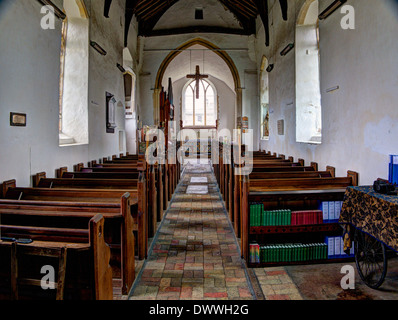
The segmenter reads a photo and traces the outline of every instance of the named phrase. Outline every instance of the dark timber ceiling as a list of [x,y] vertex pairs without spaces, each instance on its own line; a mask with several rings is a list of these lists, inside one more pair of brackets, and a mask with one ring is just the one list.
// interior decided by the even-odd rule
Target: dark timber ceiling
[[[192,33],[207,33],[211,32],[220,33],[249,35],[255,33],[255,20],[259,14],[264,25],[266,36],[266,44],[268,47],[269,43],[268,0],[218,0],[222,5],[234,15],[239,22],[242,29],[220,28],[216,28],[212,26],[188,27],[178,29],[162,30],[153,31],[154,27],[162,16],[172,6],[179,1],[185,0],[126,0],[126,13],[125,44],[127,47],[127,42],[129,29],[132,18],[136,16],[139,25],[138,30],[139,36],[154,36],[171,34]],[[281,13],[284,20],[287,20],[287,0],[279,0],[281,8]],[[104,14],[107,18],[113,0],[105,0]]]

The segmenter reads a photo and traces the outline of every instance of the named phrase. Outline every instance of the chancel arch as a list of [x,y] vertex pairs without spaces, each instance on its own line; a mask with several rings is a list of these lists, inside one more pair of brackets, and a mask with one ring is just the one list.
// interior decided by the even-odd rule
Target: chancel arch
[[[204,52],[210,52],[213,56],[217,56],[225,67],[223,68],[223,72],[229,75],[226,76],[231,80],[223,81],[229,86],[236,96],[234,106],[235,108],[234,113],[236,114],[235,121],[237,117],[241,116],[242,110],[242,91],[240,77],[235,64],[227,52],[219,48],[210,42],[200,38],[196,38],[187,42],[175,49],[171,51],[161,64],[156,77],[154,96],[154,115],[155,123],[159,122],[159,101],[157,98],[164,84],[165,80],[169,78],[165,76],[167,70],[172,69],[172,62],[183,53],[185,54],[195,52],[200,55]],[[189,58],[188,67],[180,75],[184,77],[189,74],[195,73],[196,64],[195,59]],[[205,64],[203,59],[202,61],[200,57],[196,61],[201,68],[201,72],[205,73],[213,74],[217,71],[202,68]],[[211,68],[218,68],[214,63]],[[179,80],[174,78],[173,81]]]

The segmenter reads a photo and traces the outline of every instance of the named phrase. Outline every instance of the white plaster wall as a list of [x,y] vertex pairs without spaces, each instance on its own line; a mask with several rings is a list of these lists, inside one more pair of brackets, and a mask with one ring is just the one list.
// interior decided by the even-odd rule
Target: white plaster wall
[[[0,182],[16,178],[18,186],[29,186],[31,182],[31,175],[45,171],[49,177],[54,177],[56,168],[66,165],[70,171],[75,163],[92,161],[119,153],[119,137],[118,130],[124,130],[124,108],[117,107],[117,129],[115,134],[106,134],[105,99],[105,91],[113,93],[118,102],[124,99],[122,74],[116,67],[117,62],[122,63],[124,0],[113,1],[109,19],[103,18],[103,6],[94,1],[86,1],[90,15],[90,38],[103,46],[108,53],[106,57],[99,55],[94,49],[90,48],[88,108],[89,112],[89,145],[60,148],[58,144],[58,110],[61,25],[60,21],[56,21],[55,30],[41,30],[40,25],[40,2],[25,0],[7,0],[2,2],[2,13],[0,17],[0,135]],[[10,112],[21,112],[27,114],[27,128],[10,127],[9,122]]]
[[[264,33],[260,26],[257,42],[257,65],[260,66],[263,53],[275,63],[275,68],[270,74],[271,141],[262,141],[262,148],[274,152],[305,159],[307,163],[315,160],[323,170],[327,164],[336,167],[337,176],[345,176],[348,169],[356,171],[360,174],[360,184],[371,184],[379,177],[388,178],[388,154],[398,154],[398,109],[396,105],[398,98],[398,63],[396,57],[398,45],[393,35],[398,34],[397,8],[393,1],[352,0],[348,3],[354,7],[356,18],[356,30],[344,30],[339,26],[343,15],[338,11],[326,20],[320,22],[321,87],[323,118],[323,143],[319,146],[297,143],[295,137],[295,55],[293,51],[283,58],[278,55],[285,45],[294,40],[294,32],[295,20],[304,1],[289,2],[288,22],[282,20],[277,1],[272,8],[272,21],[275,29],[271,33],[271,38],[275,38],[275,44],[266,49],[263,41]],[[276,123],[280,119],[285,119],[285,136],[278,136]],[[339,90],[327,94],[326,89],[339,86]],[[321,2],[320,11],[324,10],[327,4]]]

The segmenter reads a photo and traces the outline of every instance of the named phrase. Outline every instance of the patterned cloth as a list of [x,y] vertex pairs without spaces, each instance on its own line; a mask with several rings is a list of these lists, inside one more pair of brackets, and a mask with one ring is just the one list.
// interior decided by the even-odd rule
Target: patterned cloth
[[[344,233],[351,233],[347,225],[351,225],[369,234],[385,244],[392,249],[398,252],[398,196],[392,196],[379,194],[374,191],[372,186],[362,186],[358,187],[348,187],[346,191],[340,218],[339,223],[346,225]],[[345,245],[349,246],[349,242],[344,234],[346,240]]]

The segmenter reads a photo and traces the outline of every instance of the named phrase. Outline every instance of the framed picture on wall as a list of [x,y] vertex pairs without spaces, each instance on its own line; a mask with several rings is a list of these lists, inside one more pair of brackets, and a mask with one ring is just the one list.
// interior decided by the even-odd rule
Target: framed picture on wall
[[106,127],[107,133],[115,133],[116,123],[116,118],[115,114],[116,110],[116,100],[114,97],[114,95],[107,92],[106,95]]

